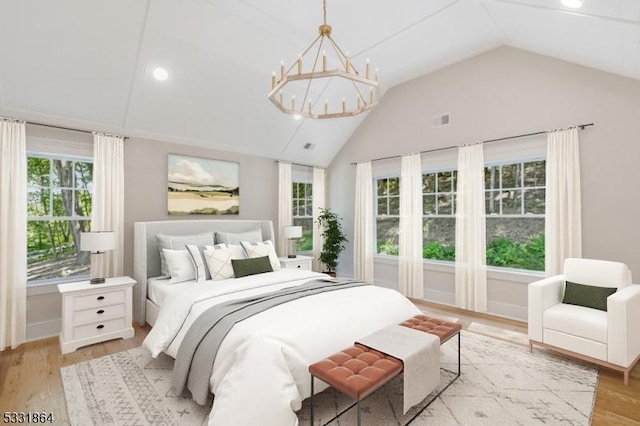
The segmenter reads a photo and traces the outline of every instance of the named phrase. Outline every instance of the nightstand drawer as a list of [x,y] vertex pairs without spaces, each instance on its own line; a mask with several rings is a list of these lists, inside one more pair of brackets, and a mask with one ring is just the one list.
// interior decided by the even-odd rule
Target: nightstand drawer
[[73,329],[73,339],[83,339],[122,330],[125,326],[125,318],[123,317],[86,325],[75,327]]
[[92,309],[80,310],[75,311],[73,317],[73,324],[102,321],[102,320],[117,317],[121,317],[125,316],[125,303],[93,308]]
[[292,269],[312,270],[311,269],[311,262],[307,261],[302,261],[298,262],[292,262],[287,265],[287,268]]
[[74,310],[77,311],[98,307],[117,304],[124,303],[125,299],[125,290],[119,290],[115,291],[107,291],[100,293],[95,293],[91,295],[81,296],[74,296]]

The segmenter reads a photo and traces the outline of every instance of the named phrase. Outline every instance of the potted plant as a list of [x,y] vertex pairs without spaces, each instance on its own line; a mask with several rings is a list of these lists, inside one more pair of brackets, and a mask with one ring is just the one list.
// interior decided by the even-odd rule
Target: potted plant
[[318,228],[323,230],[322,235],[324,240],[321,253],[320,252],[319,261],[324,264],[329,275],[335,276],[338,263],[338,259],[341,253],[345,248],[343,243],[348,241],[342,229],[341,219],[338,215],[327,208],[321,208],[321,212],[316,221]]

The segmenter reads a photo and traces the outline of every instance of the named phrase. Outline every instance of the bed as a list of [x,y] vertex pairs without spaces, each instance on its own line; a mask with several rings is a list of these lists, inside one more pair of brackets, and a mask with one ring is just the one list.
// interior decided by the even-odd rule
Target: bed
[[[209,388],[215,396],[209,420],[209,425],[294,425],[298,423],[296,412],[304,399],[310,396],[309,365],[351,345],[357,339],[389,325],[398,323],[419,313],[418,309],[407,299],[395,291],[371,285],[365,285],[301,298],[270,308],[236,324],[220,345],[209,381]],[[210,230],[241,233],[259,227],[265,240],[274,238],[271,221],[212,220],[135,223],[135,278],[140,286],[135,291],[136,318],[154,325],[144,343],[154,357],[162,351],[175,358],[189,325],[208,307],[230,300],[296,286],[325,275],[310,271],[287,269],[239,278],[201,283],[183,283],[183,287],[163,292],[161,283],[152,278],[160,274],[160,257],[156,237],[157,233],[190,234]],[[321,386],[316,393],[326,388]]]

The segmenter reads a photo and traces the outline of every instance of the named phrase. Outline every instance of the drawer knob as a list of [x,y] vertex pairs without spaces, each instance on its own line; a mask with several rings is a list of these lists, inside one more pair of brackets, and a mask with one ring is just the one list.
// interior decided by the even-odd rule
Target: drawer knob
[[97,314],[103,314],[104,312],[104,310],[99,310],[98,309]]
[[106,298],[103,296],[98,296],[97,299],[99,301],[103,300]]
[[297,265],[297,268],[301,268],[301,265]]
[[101,324],[96,327],[97,329],[101,329],[105,327],[103,326],[105,325]]

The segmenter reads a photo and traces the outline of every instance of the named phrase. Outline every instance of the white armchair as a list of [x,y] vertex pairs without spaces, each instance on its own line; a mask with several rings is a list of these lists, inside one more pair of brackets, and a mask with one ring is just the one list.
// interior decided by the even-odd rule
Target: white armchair
[[[531,352],[534,344],[623,372],[624,376],[624,383],[628,384],[629,372],[640,358],[640,285],[631,284],[631,273],[624,263],[585,259],[565,259],[563,274],[551,277],[529,284],[528,289],[528,319],[529,347]],[[600,287],[617,287],[617,291],[607,298],[607,311],[580,306],[562,303],[565,289],[565,281]]]

